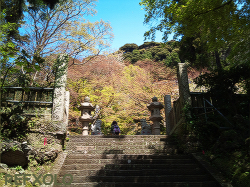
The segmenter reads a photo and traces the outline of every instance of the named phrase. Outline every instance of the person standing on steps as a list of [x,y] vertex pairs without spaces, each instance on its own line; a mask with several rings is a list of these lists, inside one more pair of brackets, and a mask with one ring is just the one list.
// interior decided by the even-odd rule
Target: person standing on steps
[[116,121],[113,121],[111,125],[111,131],[113,134],[114,135],[119,135],[120,131],[120,129]]

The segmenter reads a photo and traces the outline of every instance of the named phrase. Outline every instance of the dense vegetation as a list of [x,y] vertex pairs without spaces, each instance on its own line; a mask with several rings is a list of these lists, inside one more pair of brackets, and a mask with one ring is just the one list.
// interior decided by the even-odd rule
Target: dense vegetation
[[3,97],[7,91],[4,87],[10,86],[27,88],[28,87],[56,87],[55,80],[60,74],[59,65],[57,58],[59,54],[63,53],[71,57],[77,55],[81,56],[99,53],[101,49],[104,49],[109,46],[109,42],[112,37],[111,28],[109,24],[103,21],[97,21],[93,23],[85,21],[83,16],[95,14],[95,0],[80,1],[76,0],[66,0],[62,1],[54,0],[49,2],[45,0],[11,0],[5,1],[1,0],[0,6],[0,65],[0,86],[1,90],[0,107],[1,118],[0,122],[2,127],[1,131],[6,138],[22,138],[25,134],[25,130],[29,127],[28,122],[30,118],[23,116],[23,103],[19,103],[18,107],[15,103],[11,108],[7,107],[2,103],[8,99]]
[[[166,81],[174,77],[172,70],[161,63],[150,60],[140,61],[133,65],[131,64],[125,65],[124,61],[119,61],[116,55],[112,55],[108,56],[98,56],[83,65],[70,66],[68,76],[68,88],[71,94],[71,103],[70,114],[72,120],[79,117],[80,114],[77,108],[78,106],[83,100],[85,96],[89,96],[91,100],[92,104],[101,106],[101,112],[100,117],[103,122],[103,132],[106,134],[110,132],[110,126],[113,120],[116,120],[120,126],[122,134],[136,134],[138,131],[138,122],[143,118],[149,119],[149,112],[146,106],[151,102],[152,97],[157,96],[162,103],[164,95],[170,94],[173,89],[173,85]],[[173,95],[177,93],[174,91]],[[163,129],[162,133],[165,133]]]
[[146,42],[138,47],[136,44],[125,44],[124,46],[120,47],[120,50],[124,52],[124,59],[128,61],[133,64],[140,60],[148,59],[151,60],[158,62],[163,62],[166,66],[170,66],[172,67],[177,65],[177,63],[181,62],[178,54],[179,50],[178,46],[178,42],[177,42],[173,40],[164,44],[163,43],[153,42]]
[[[201,86],[205,86],[208,90],[207,94],[203,97],[212,98],[214,107],[222,114],[219,114],[215,109],[199,115],[193,111],[188,110],[188,106],[185,108],[187,112],[187,124],[188,128],[187,135],[201,143],[201,150],[205,151],[206,155],[212,163],[216,164],[227,176],[234,186],[239,186],[241,187],[250,185],[249,155],[249,142],[250,130],[249,126],[250,96],[250,80],[249,71],[250,69],[248,45],[249,47],[249,1],[245,0],[216,0],[212,1],[208,0],[181,1],[173,0],[142,0],[141,4],[146,12],[145,19],[145,23],[150,24],[151,28],[145,34],[145,38],[154,38],[156,30],[164,33],[163,41],[167,41],[169,34],[174,33],[176,38],[180,38],[179,58],[184,60],[194,67],[207,67],[210,71],[197,78],[196,82]],[[237,93],[243,93],[247,95],[243,98],[234,95]]]
[[[249,42],[249,0],[212,0],[196,0],[192,1],[182,0],[142,0],[141,4],[146,11],[145,23],[155,22],[149,31],[145,33],[145,37],[153,39],[156,31],[163,31],[165,43],[147,42],[139,46],[135,44],[127,44],[121,47],[122,54],[113,54],[106,57],[102,56],[88,60],[79,61],[80,66],[74,62],[70,62],[71,73],[68,79],[68,88],[71,92],[71,106],[70,110],[71,118],[79,118],[79,112],[77,107],[84,97],[90,95],[92,103],[100,105],[102,109],[100,116],[103,121],[103,132],[108,134],[111,121],[116,120],[121,126],[122,134],[136,134],[135,124],[141,119],[149,116],[146,106],[153,96],[158,96],[161,102],[164,95],[169,94],[175,95],[175,86],[173,82],[176,65],[180,62],[184,62],[194,69],[207,68],[207,72],[196,79],[197,85],[206,87],[207,93],[204,97],[211,97],[215,108],[223,114],[224,119],[215,109],[206,114],[198,115],[187,106],[184,110],[186,113],[188,130],[185,134],[195,141],[200,143],[199,151],[203,150],[212,163],[216,163],[227,175],[235,186],[250,186],[249,153],[249,140],[250,132],[249,123],[250,83]],[[1,2],[0,46],[1,78],[0,87],[7,86],[55,86],[51,81],[55,75],[57,67],[54,66],[58,53],[67,52],[72,60],[78,54],[97,54],[101,51],[95,47],[102,43],[104,48],[110,44],[101,40],[94,40],[91,44],[90,39],[102,36],[111,39],[110,25],[102,21],[94,23],[79,24],[77,15],[91,14],[95,12],[93,8],[93,1],[77,1],[79,6],[72,6],[71,1],[60,1],[54,0],[52,4],[47,1],[33,0],[22,1],[10,0]],[[24,118],[20,117],[22,113],[19,106],[15,106],[11,109],[1,109],[1,115],[2,123],[8,124],[2,130],[8,138],[21,137],[23,130],[28,128],[28,123]],[[25,21],[30,21],[41,25],[32,24],[23,35],[19,31]],[[58,32],[54,35],[50,33],[51,38],[47,37],[46,25],[53,25],[50,29]],[[179,41],[167,41],[170,32],[175,32],[175,39],[179,38]],[[69,20],[64,12],[73,12],[73,19]],[[242,99],[234,95],[240,93],[245,94]],[[24,11],[29,16],[30,20],[24,17]],[[79,33],[75,32],[75,27],[79,28]],[[15,134],[10,129],[20,132]],[[80,5],[88,9],[80,9]],[[37,31],[32,33],[32,27]],[[42,33],[40,38],[35,37]],[[52,42],[52,45],[43,45]],[[52,24],[47,21],[54,20]],[[76,43],[75,37],[79,39]]]

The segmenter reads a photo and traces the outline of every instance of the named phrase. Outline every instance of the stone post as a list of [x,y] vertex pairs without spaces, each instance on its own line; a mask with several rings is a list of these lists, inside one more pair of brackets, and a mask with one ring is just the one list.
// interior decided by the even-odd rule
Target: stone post
[[84,136],[90,134],[88,133],[89,125],[90,121],[92,124],[93,120],[93,117],[91,115],[91,111],[93,111],[95,109],[91,103],[90,104],[90,99],[89,97],[85,97],[84,102],[85,103],[81,103],[81,107],[80,105],[79,110],[81,110],[81,117],[79,117],[79,121],[82,122],[83,128],[83,130],[82,135]]
[[70,93],[71,92],[67,91],[65,93],[65,110],[64,119],[64,123],[66,126],[67,128],[68,124],[68,120],[69,112],[70,96]]
[[180,100],[181,102],[182,108],[183,108],[185,104],[191,104],[191,98],[190,94],[188,78],[187,69],[187,65],[184,63],[178,63],[177,74],[179,89]]
[[151,112],[151,117],[149,118],[152,122],[153,120],[152,130],[152,134],[155,135],[160,135],[160,122],[163,118],[160,114],[160,110],[165,107],[161,104],[163,103],[158,102],[158,101],[157,97],[153,97],[152,99],[152,103],[150,103],[147,107]]
[[[181,109],[183,109],[185,105],[191,105],[191,98],[190,94],[189,85],[187,69],[187,65],[184,63],[179,63],[178,66],[177,70],[177,74],[179,89],[180,101],[180,105]],[[179,126],[179,134],[181,134],[188,129],[184,129],[184,126]],[[185,122],[185,115],[182,111],[182,117],[183,121],[182,124],[186,123]]]
[[56,62],[57,65],[58,63],[58,71],[56,75],[55,85],[53,101],[52,117],[52,121],[59,122],[61,123],[61,131],[65,131],[66,133],[65,112],[65,91],[67,76],[68,56],[64,54],[60,54]]
[[164,98],[165,111],[165,115],[166,129],[166,134],[169,135],[170,131],[170,125],[171,127],[169,116],[169,114],[172,108],[171,105],[171,95],[166,95]]

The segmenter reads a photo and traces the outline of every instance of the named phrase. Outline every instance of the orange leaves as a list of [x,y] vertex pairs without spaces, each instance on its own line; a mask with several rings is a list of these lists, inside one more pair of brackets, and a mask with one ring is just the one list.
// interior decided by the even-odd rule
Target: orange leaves
[[[163,96],[170,93],[173,84],[168,81],[156,81],[152,75],[152,70],[155,72],[159,71],[163,73],[165,69],[159,65],[160,69],[156,69],[158,64],[150,64],[152,68],[147,68],[147,65],[142,68],[141,67],[132,65],[126,66],[120,61],[116,60],[111,56],[97,56],[83,65],[73,66],[73,69],[69,68],[69,75],[75,71],[77,76],[71,75],[68,76],[74,78],[69,86],[69,90],[76,93],[70,94],[75,97],[75,100],[71,98],[71,104],[80,102],[76,100],[87,95],[91,98],[91,102],[95,105],[97,104],[102,107],[101,117],[106,125],[114,120],[118,121],[123,133],[131,131],[130,128],[135,119],[148,118],[149,116],[149,112],[146,106],[151,102],[151,98],[155,96],[159,98],[159,101],[163,102]],[[164,73],[167,75],[170,73],[166,72]],[[79,83],[80,79],[83,82]],[[152,66],[156,65],[156,67]]]

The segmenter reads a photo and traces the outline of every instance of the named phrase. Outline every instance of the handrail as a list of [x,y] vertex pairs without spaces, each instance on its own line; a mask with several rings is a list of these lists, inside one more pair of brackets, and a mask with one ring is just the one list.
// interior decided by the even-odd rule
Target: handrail
[[231,126],[232,124],[220,111],[215,107],[206,99],[204,99],[207,103],[215,109]]
[[4,89],[9,89],[24,90],[26,88],[32,90],[54,90],[54,88],[50,88],[36,87],[1,87]]
[[53,104],[53,102],[49,102],[39,101],[22,101],[10,100],[6,100],[6,102],[15,103],[32,103],[45,104]]

